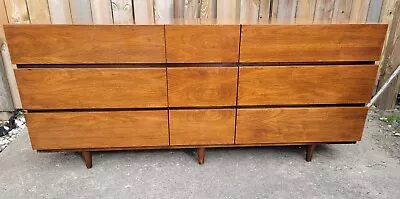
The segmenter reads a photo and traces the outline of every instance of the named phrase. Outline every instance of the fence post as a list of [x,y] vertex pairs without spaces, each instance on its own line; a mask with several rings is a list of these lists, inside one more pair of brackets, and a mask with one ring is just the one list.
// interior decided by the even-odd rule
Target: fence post
[[[388,35],[387,44],[383,57],[381,64],[381,74],[383,74],[380,79],[378,84],[378,88],[381,88],[382,86],[396,69],[396,68],[400,63],[400,1],[397,1],[395,5],[395,10],[393,18]],[[395,108],[396,98],[399,91],[400,81],[399,77],[396,77],[383,94],[376,104],[379,109],[388,110]]]
[[13,69],[16,67],[12,65],[9,52],[8,53],[8,48],[6,43],[3,43],[0,48],[2,56],[2,60],[5,70],[5,74],[8,80],[8,83],[10,90],[14,106],[14,108],[18,109],[22,109],[22,105],[17,86],[16,80],[15,78]]
[[5,65],[4,65],[2,56],[0,53],[0,121],[8,120],[10,115],[8,112],[11,112],[15,110],[12,98],[8,81],[5,70]]

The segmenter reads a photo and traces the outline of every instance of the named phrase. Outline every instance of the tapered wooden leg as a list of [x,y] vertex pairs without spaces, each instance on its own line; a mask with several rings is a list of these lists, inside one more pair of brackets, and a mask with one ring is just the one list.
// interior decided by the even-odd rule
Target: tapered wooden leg
[[83,151],[82,154],[85,161],[86,167],[89,168],[87,169],[92,168],[92,152],[88,151]]
[[312,145],[307,145],[306,154],[306,161],[309,162],[312,160],[313,153],[316,147],[316,144],[310,144]]
[[205,163],[204,162],[205,156],[205,148],[197,148],[198,163],[201,164]]

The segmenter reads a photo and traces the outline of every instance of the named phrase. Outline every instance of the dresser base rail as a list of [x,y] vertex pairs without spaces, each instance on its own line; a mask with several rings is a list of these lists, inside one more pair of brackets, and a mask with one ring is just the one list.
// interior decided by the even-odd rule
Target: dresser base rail
[[289,143],[255,144],[250,144],[246,145],[242,144],[222,145],[204,145],[182,146],[169,146],[147,147],[138,147],[106,148],[81,149],[63,149],[41,150],[36,151],[41,153],[50,152],[78,152],[82,153],[83,158],[85,162],[86,168],[92,168],[92,152],[97,151],[104,151],[135,150],[158,149],[169,149],[192,148],[196,148],[197,152],[197,160],[200,165],[204,164],[205,158],[205,149],[208,148],[236,147],[251,147],[274,146],[306,146],[306,153],[305,158],[307,162],[310,162],[311,160],[317,144],[355,144],[357,141],[348,141],[344,142],[330,142],[318,143],[320,142],[312,143]]

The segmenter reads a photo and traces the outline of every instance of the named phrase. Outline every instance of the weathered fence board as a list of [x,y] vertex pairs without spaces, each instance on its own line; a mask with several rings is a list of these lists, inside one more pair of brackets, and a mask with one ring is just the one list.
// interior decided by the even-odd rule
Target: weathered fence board
[[154,20],[156,24],[170,24],[173,22],[174,12],[173,0],[154,0]]
[[371,0],[368,13],[367,20],[368,23],[378,23],[379,21],[380,16],[381,12],[382,6],[383,1],[381,0]]
[[395,6],[395,2],[398,0],[383,0],[383,4],[380,18],[380,22],[383,23],[388,23],[392,21]]
[[30,22],[33,24],[46,24],[51,23],[48,2],[47,0],[27,0],[27,5],[29,12]]
[[132,1],[130,0],[111,0],[112,5],[112,9],[113,17],[114,24],[133,24],[133,12]]
[[200,13],[200,18],[203,19],[207,19],[216,18],[217,6],[217,0],[201,0]]
[[51,16],[51,20],[53,24],[72,24],[72,19],[70,9],[70,5],[68,0],[48,0],[49,8]]
[[0,27],[1,25],[0,30],[0,42],[1,44],[4,40],[5,42],[5,38],[4,31],[2,25],[4,24],[8,24],[8,20],[5,6],[4,1],[5,0],[0,0]]
[[308,22],[312,22],[314,17],[315,12],[315,8],[317,0],[300,0],[298,3],[296,17],[296,22],[299,23]]
[[243,0],[241,1],[240,14],[240,23],[245,24],[254,24],[258,23],[259,14],[260,4],[260,0]]
[[133,0],[134,4],[134,13],[135,23],[138,24],[154,24],[154,15],[153,4],[153,0]]
[[352,8],[352,1],[354,0],[336,0],[335,2],[335,6],[333,14],[332,23],[349,23],[350,19],[351,12]]
[[110,1],[98,0],[91,0],[91,5],[93,21],[94,24],[113,24],[113,20],[111,7],[111,3]]
[[259,17],[259,22],[263,23],[264,22],[268,22],[269,20],[271,1],[272,0],[260,0]]
[[273,8],[277,9],[277,18],[276,22],[279,23],[293,23],[295,22],[296,10],[297,4],[297,0],[279,0],[278,2],[278,6]]
[[370,2],[370,0],[361,0],[363,1],[358,0],[354,0],[353,2],[351,15],[350,18],[350,23],[365,23],[365,22],[367,18]]
[[[274,23],[360,23],[369,22],[373,23],[380,22],[386,23],[390,21],[393,15],[393,8],[396,0],[108,0],[0,0],[0,20],[4,21],[5,16],[10,23],[32,23],[93,24],[168,24],[173,23],[176,18],[184,19],[186,24],[197,19],[215,19],[221,24],[244,23],[248,24],[273,22]],[[203,20],[207,22],[211,20]]]
[[90,2],[89,0],[70,0],[70,7],[71,11],[72,19],[73,24],[92,24],[93,21],[92,16]]
[[322,24],[331,23],[333,16],[334,4],[334,0],[318,0],[316,5],[315,12],[314,23],[320,23]]
[[240,15],[240,0],[218,0],[217,3],[217,22],[220,24],[232,24],[237,23],[238,20]]
[[184,3],[184,13],[183,11],[184,16],[182,16],[186,19],[194,19],[199,18],[200,14],[200,3],[202,3],[198,0],[186,0]]
[[6,11],[8,16],[8,19],[9,23],[22,24],[29,24],[30,22],[29,16],[26,3],[25,0],[5,0]]
[[[382,76],[378,84],[378,88],[382,87],[383,85],[400,64],[400,1],[398,1],[395,6],[396,10],[390,27],[389,34],[387,40],[387,44],[381,64],[381,72]],[[394,109],[397,95],[399,92],[400,82],[400,78],[396,77],[391,84],[382,95],[380,99],[377,103],[378,108],[383,109]]]

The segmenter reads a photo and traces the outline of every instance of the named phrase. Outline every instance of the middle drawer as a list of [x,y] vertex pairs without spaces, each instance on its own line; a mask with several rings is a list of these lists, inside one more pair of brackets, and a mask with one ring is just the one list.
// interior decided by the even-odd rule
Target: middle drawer
[[167,71],[168,81],[168,90],[169,106],[174,107],[208,106],[232,106],[236,105],[237,83],[238,67],[168,67]]

